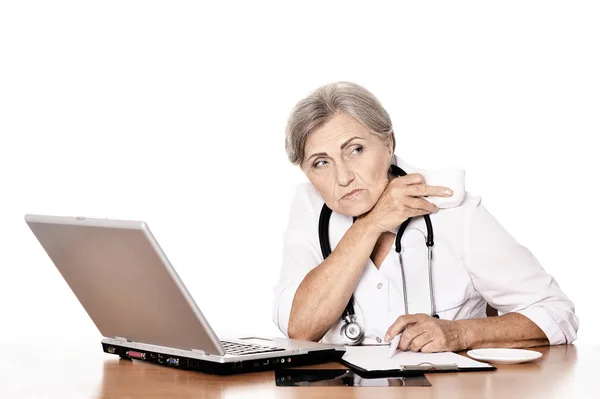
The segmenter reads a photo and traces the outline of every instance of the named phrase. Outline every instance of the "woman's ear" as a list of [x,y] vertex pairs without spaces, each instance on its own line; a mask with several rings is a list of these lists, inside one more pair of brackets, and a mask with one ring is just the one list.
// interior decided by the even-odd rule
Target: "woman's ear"
[[391,160],[394,154],[394,142],[393,133],[391,133],[388,137],[386,146],[387,145],[390,158]]

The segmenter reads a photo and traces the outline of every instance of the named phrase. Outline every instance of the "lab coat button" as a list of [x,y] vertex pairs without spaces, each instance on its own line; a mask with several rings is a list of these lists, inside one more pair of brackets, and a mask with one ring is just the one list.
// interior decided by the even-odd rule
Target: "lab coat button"
[[381,343],[382,341],[380,337],[377,337],[376,340],[378,343]]
[[378,283],[377,285],[377,289],[381,289],[383,285],[382,283]]

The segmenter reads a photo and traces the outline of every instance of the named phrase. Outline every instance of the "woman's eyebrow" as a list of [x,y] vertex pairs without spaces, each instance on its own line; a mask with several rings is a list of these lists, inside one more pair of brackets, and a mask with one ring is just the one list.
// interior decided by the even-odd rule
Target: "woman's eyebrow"
[[[354,136],[343,143],[341,144],[340,149],[341,150],[343,150],[352,140],[356,139],[360,139],[364,140],[365,139],[359,136]],[[327,153],[323,152],[319,152],[321,153],[315,153],[311,155],[311,156],[307,158],[306,162],[308,162],[311,158],[319,156],[327,156]]]

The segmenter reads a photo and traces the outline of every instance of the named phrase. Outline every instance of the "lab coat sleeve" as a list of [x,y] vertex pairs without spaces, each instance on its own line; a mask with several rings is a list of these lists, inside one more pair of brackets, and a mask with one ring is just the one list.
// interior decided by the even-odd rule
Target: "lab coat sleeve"
[[529,318],[545,333],[551,345],[571,343],[576,339],[579,322],[574,312],[574,305],[562,291],[553,277],[546,272],[531,252],[512,237],[481,203],[481,198],[477,197],[476,205],[471,209],[466,219],[465,240],[465,264],[471,276],[474,287],[492,307],[498,310],[499,316],[511,312],[517,312]]
[[274,322],[283,334],[288,338],[288,326],[292,304],[296,291],[306,275],[323,261],[318,240],[318,220],[317,216],[320,210],[315,209],[315,204],[310,200],[311,196],[318,195],[312,185],[306,183],[298,186],[292,200],[289,215],[288,224],[283,237],[283,255],[279,282],[274,289],[275,296],[272,315]]

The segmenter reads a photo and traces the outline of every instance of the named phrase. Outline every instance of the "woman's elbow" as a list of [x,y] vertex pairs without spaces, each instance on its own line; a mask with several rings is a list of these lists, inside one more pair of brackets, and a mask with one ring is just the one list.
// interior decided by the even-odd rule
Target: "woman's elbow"
[[325,335],[320,333],[305,330],[307,329],[300,328],[290,319],[288,326],[288,338],[298,340],[315,342],[319,342],[322,338]]

